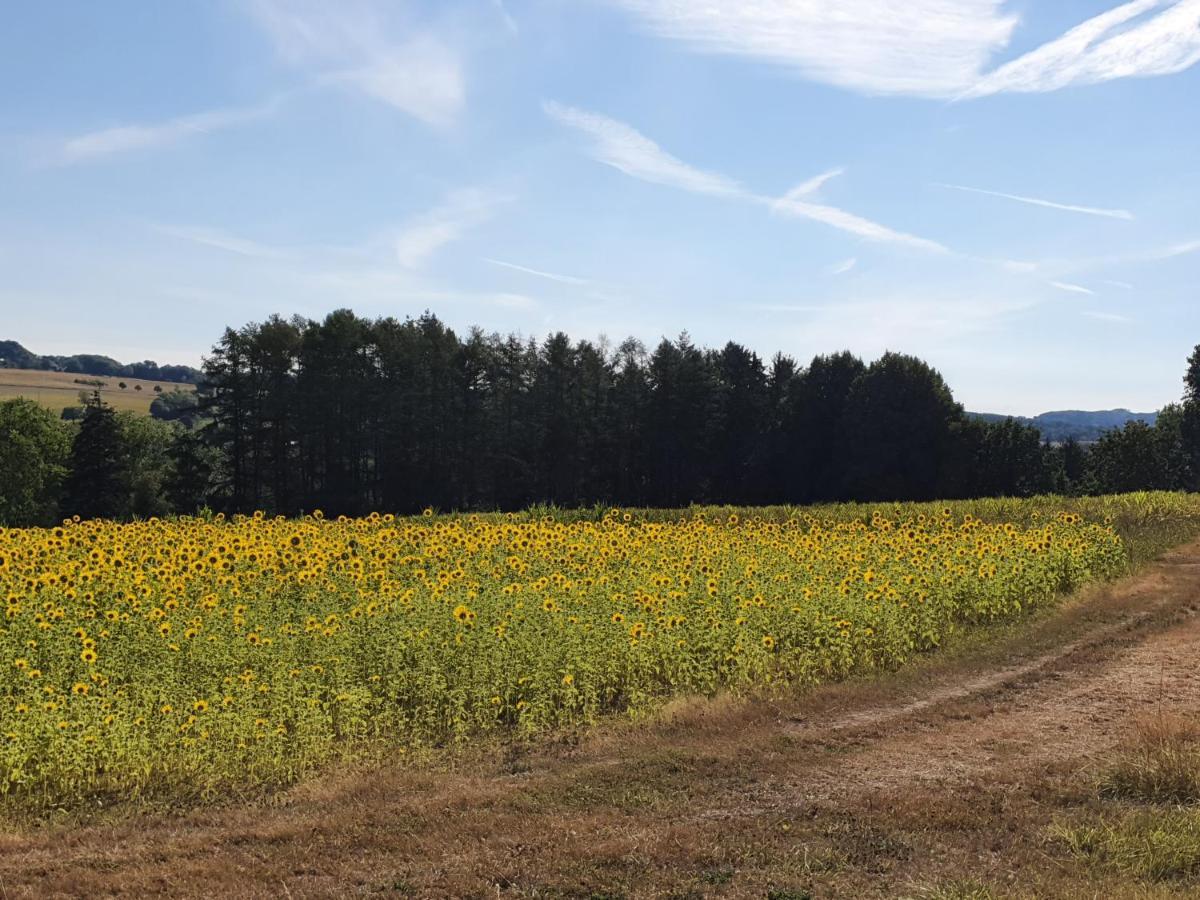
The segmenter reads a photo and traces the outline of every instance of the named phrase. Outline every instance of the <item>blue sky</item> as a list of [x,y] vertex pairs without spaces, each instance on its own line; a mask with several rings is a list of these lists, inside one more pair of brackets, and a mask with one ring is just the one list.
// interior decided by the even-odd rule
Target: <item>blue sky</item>
[[441,0],[216,0],[188,3],[46,1],[12,6],[0,38],[0,305],[3,334],[41,352],[86,352],[196,364],[225,325],[348,306],[365,315],[416,315],[428,307],[455,327],[654,341],[686,329],[702,345],[737,339],[766,356],[780,350],[801,360],[847,347],[869,359],[888,349],[918,354],[939,368],[967,408],[1029,414],[1052,408],[1157,407],[1178,397],[1184,361],[1200,334],[1200,0],[907,0]]

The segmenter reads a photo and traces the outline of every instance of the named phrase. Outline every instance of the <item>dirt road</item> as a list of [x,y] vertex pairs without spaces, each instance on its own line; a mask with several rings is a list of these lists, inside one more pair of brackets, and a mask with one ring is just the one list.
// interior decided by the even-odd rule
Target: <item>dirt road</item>
[[1200,543],[1170,553],[1131,579],[1085,592],[1038,620],[963,639],[957,647],[892,675],[819,689],[787,701],[694,701],[677,704],[660,722],[609,726],[588,736],[430,766],[344,774],[313,781],[270,800],[166,815],[141,815],[84,827],[53,826],[0,837],[0,900],[31,896],[312,897],[369,894],[426,897],[921,897],[939,885],[977,879],[999,895],[1032,887],[1041,896],[1104,896],[1106,891],[1047,854],[1042,834],[1055,817],[1096,803],[1088,772],[1142,716],[1159,712],[1197,714],[1200,702]]

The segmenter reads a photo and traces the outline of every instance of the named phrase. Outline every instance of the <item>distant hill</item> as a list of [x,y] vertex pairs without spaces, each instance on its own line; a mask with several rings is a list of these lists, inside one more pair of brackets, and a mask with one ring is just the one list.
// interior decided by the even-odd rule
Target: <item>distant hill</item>
[[155,361],[146,361],[124,364],[107,356],[88,354],[65,356],[41,355],[33,353],[16,341],[0,340],[0,368],[47,371],[104,377],[121,377],[175,383],[197,384],[202,377],[202,373],[193,367],[178,365],[159,366]]
[[[1072,439],[1082,443],[1094,442],[1106,431],[1123,427],[1129,421],[1138,420],[1154,426],[1157,417],[1157,413],[1136,413],[1126,409],[1114,410],[1090,411],[1071,410],[1046,412],[1033,417],[1012,416],[1016,421],[1038,428],[1044,441],[1057,443]],[[986,413],[967,413],[976,418],[991,422],[1004,421],[1008,416]]]

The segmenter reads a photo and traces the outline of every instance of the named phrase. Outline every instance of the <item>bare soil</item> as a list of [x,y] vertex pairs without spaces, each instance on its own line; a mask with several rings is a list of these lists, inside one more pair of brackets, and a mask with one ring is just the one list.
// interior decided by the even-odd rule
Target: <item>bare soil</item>
[[1200,713],[1200,554],[1199,542],[1168,554],[1125,581],[1082,591],[1054,611],[1015,625],[978,630],[903,670],[770,700],[721,699],[676,702],[653,722],[608,724],[590,733],[371,770],[333,772],[270,798],[168,813],[129,810],[97,816],[90,824],[52,824],[0,833],[0,897],[307,897],[350,896],[600,898],[803,897],[1200,897],[1200,884],[1130,884],[1083,868],[1048,845],[1044,836],[1051,822],[1101,810],[1092,774],[1149,712],[1191,717]]

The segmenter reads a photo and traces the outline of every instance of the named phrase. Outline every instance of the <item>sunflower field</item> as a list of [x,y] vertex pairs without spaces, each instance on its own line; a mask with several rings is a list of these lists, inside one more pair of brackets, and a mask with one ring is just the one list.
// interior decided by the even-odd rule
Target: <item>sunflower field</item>
[[205,795],[229,786],[283,784],[340,755],[460,742],[496,734],[522,735],[590,722],[603,714],[639,715],[672,695],[772,689],[836,679],[855,672],[892,667],[938,644],[960,624],[1009,617],[1084,583],[1126,572],[1139,529],[1157,528],[1156,548],[1200,532],[1200,502],[1180,495],[1131,495],[1090,501],[1036,500],[922,505],[547,514],[340,518],[205,517],[135,522],[70,521],[52,529],[0,529],[0,805],[37,810],[113,797]]

